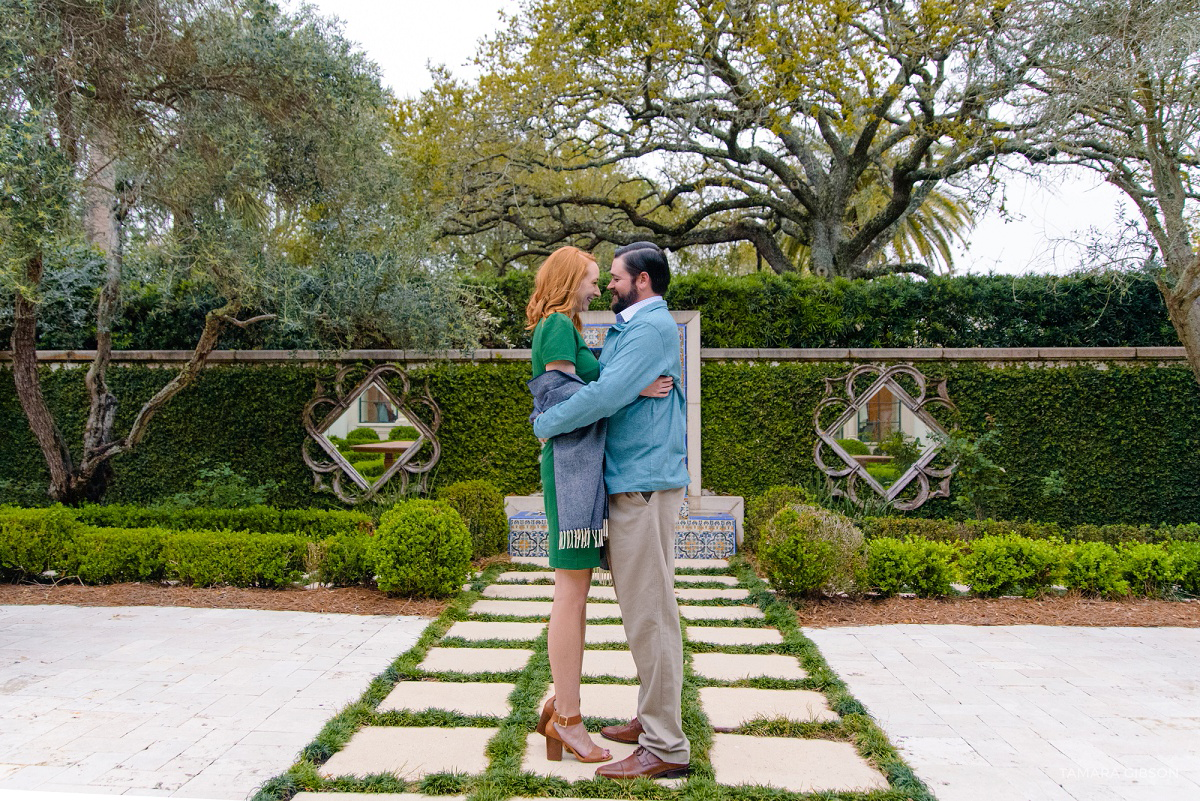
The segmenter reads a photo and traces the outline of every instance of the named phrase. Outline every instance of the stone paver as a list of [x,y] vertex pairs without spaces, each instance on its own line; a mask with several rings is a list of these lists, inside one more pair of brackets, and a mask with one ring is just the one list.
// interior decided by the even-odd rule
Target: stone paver
[[584,677],[611,676],[618,678],[636,678],[637,674],[636,667],[631,652],[627,650],[599,650],[589,649],[584,651],[583,664],[583,673]]
[[505,683],[464,682],[448,684],[425,681],[401,681],[379,705],[379,711],[442,709],[466,715],[505,717],[511,712],[508,698],[516,685]]
[[[594,684],[584,682],[580,685],[581,713],[589,717],[628,720],[635,716],[637,711],[638,685]],[[537,705],[539,710],[554,693],[552,684]]]
[[801,668],[797,659],[787,655],[701,653],[692,655],[694,673],[709,679],[729,681],[761,677],[798,680],[808,678],[807,672]]
[[861,757],[851,744],[821,740],[716,734],[709,754],[717,782],[730,785],[746,784],[771,786],[798,793],[866,791],[888,789],[888,784],[884,776]]
[[321,774],[328,777],[351,775],[361,777],[378,773],[391,773],[410,782],[430,773],[455,772],[477,775],[485,770],[488,762],[485,750],[488,740],[498,732],[498,728],[385,727],[367,726],[355,733],[345,747],[336,753],[319,769]]
[[941,801],[1030,798],[1081,801],[1152,798],[1158,801],[1194,801],[1200,797],[1200,701],[1196,667],[1200,662],[1200,629],[1004,626],[989,627],[896,625],[806,630],[829,663],[880,724],[910,764]]
[[702,706],[714,728],[718,730],[732,730],[752,720],[783,718],[798,722],[817,722],[834,721],[839,718],[829,707],[825,695],[819,692],[802,690],[782,690],[736,687],[701,687],[699,691]]
[[[473,604],[469,611],[472,615],[501,615],[519,617],[531,617],[548,618],[553,604],[548,601],[535,601],[484,599]],[[620,618],[619,605],[612,603],[587,603],[586,614],[589,620]]]
[[543,568],[549,570],[549,557],[525,557],[515,556],[510,559],[511,563]]
[[221,799],[244,799],[266,780],[285,771],[336,710],[359,697],[368,683],[417,640],[429,619],[414,617],[332,615],[272,611],[167,607],[82,607],[77,606],[0,606],[0,795],[9,790],[169,795]]
[[504,640],[520,642],[531,642],[537,639],[546,628],[546,623],[497,622],[460,621],[454,623],[446,633],[447,638],[456,637],[470,641],[493,640]]
[[419,668],[427,672],[500,673],[523,669],[533,654],[532,650],[516,648],[450,648],[434,647],[429,649]]
[[[527,735],[525,756],[522,762],[522,770],[545,776],[559,777],[569,781],[575,781],[595,778],[595,771],[599,767],[599,763],[581,763],[564,749],[563,758],[559,761],[551,761],[546,758],[546,742],[544,737],[533,731]],[[633,752],[637,746],[604,740],[597,733],[593,733],[593,740],[611,752],[615,761],[625,758]]]
[[765,618],[764,613],[756,607],[742,606],[709,606],[679,605],[679,615],[686,620],[728,620],[761,619]]
[[494,580],[498,583],[530,583],[538,581],[548,581],[553,584],[555,572],[537,571],[509,571],[501,574]]
[[[483,598],[511,599],[530,599],[553,598],[555,586],[551,584],[526,584],[510,583],[508,584],[493,584],[486,587],[481,594]],[[617,600],[613,587],[593,585],[589,591],[589,598],[599,600]]]
[[702,600],[745,600],[749,598],[749,590],[741,589],[688,588],[675,588],[675,596],[682,601],[687,600],[691,601]]
[[675,565],[676,570],[687,569],[727,569],[729,565],[728,559],[682,559],[676,558]]
[[710,626],[690,626],[685,630],[689,640],[697,642],[722,646],[751,646],[781,644],[783,640],[779,631],[773,628],[753,628]]
[[627,645],[627,641],[623,626],[618,624],[595,624],[586,626],[585,633],[585,644],[600,644],[623,643]]

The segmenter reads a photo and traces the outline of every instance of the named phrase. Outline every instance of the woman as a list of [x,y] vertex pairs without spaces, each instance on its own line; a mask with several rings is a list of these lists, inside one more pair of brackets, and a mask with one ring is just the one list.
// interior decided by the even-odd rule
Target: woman
[[[554,467],[555,440],[565,440],[569,435],[544,443],[541,459],[541,474],[549,532],[549,562],[555,570],[554,597],[548,631],[549,660],[556,695],[545,704],[536,730],[547,740],[547,759],[559,761],[564,746],[582,762],[600,762],[612,759],[608,750],[595,745],[583,724],[580,708],[580,687],[586,620],[586,603],[594,568],[600,566],[603,521],[568,525],[568,530],[560,528],[560,517],[576,519],[581,511],[573,506],[560,506],[560,502],[578,504],[579,494],[566,495],[566,488],[556,486]],[[580,315],[600,293],[598,264],[592,255],[574,247],[562,247],[550,255],[538,270],[533,294],[527,306],[527,328],[533,330],[531,388],[549,371],[559,371],[557,389],[570,391],[570,385],[595,381],[601,371],[598,361],[583,341]],[[591,488],[599,495],[596,515],[604,516],[603,459],[603,422],[582,447],[600,448],[598,454],[592,449],[599,486]],[[659,378],[640,394],[649,397],[664,397],[672,390],[671,378]],[[579,474],[573,474],[573,492],[578,493]],[[591,512],[590,500],[581,517],[586,520]],[[534,389],[539,402],[544,398]]]

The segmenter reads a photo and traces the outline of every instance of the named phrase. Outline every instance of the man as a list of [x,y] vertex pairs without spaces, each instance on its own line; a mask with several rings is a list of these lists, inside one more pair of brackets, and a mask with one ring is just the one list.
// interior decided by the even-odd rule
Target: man
[[[618,248],[613,261],[609,288],[618,323],[609,330],[600,358],[601,377],[538,416],[533,425],[537,437],[552,437],[608,417],[605,451],[605,481],[609,499],[609,531],[606,549],[627,638],[640,680],[637,715],[629,724],[602,729],[605,738],[640,745],[629,758],[597,768],[597,775],[612,778],[669,778],[688,774],[691,747],[682,729],[681,706],[683,655],[678,608],[674,593],[674,530],[689,479],[685,462],[685,402],[683,397],[678,329],[662,297],[670,281],[665,253],[653,243],[640,242]],[[640,390],[661,374],[673,377],[675,389],[665,398],[639,397]]]

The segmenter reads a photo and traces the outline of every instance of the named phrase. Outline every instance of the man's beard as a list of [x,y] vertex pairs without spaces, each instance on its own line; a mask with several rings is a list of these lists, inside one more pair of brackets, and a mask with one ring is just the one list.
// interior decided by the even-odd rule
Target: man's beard
[[633,304],[632,298],[628,296],[621,296],[616,291],[610,290],[612,295],[611,308],[614,313],[619,314]]

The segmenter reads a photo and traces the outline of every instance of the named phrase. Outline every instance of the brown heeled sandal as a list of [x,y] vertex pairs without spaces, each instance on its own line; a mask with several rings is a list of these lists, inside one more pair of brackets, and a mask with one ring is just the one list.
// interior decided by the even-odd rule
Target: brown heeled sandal
[[561,761],[564,746],[579,762],[588,763],[604,762],[612,759],[612,755],[608,750],[592,744],[592,750],[585,756],[578,753],[571,745],[561,738],[557,726],[572,726],[582,722],[582,715],[567,717],[559,715],[555,709],[553,719],[548,721],[545,727],[544,735],[546,739],[547,755],[548,761]]
[[537,733],[544,736],[546,732],[546,727],[551,718],[555,713],[555,696],[551,696],[546,702],[541,712],[536,728]]

